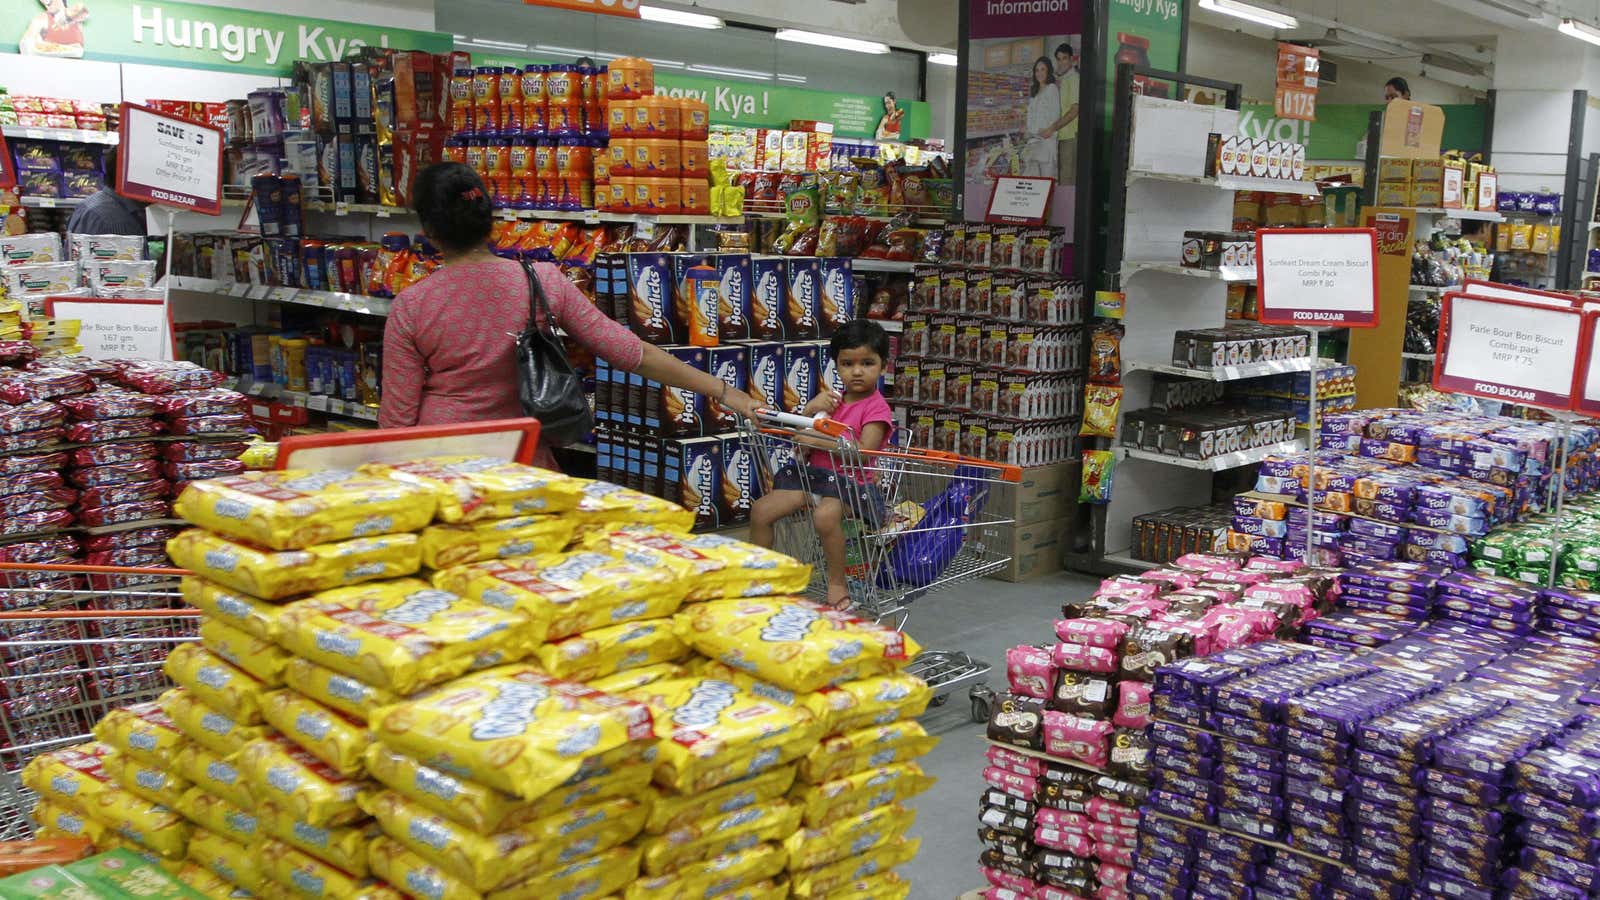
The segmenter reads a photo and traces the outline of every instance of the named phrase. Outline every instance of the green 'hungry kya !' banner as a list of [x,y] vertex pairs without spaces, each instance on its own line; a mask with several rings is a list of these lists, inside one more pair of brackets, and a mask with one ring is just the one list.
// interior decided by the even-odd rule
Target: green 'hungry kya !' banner
[[[873,138],[885,109],[882,96],[838,93],[760,83],[743,83],[681,74],[658,67],[655,72],[656,92],[676,97],[692,97],[707,103],[712,124],[775,128],[785,128],[791,120],[807,120],[833,123],[837,137]],[[904,112],[898,140],[927,137],[931,128],[931,110],[927,102],[896,100],[896,106]],[[521,66],[530,63],[561,63],[570,61],[519,55],[487,55],[474,53],[473,62],[479,65]]]
[[295,60],[334,61],[368,45],[443,53],[453,49],[449,34],[381,27],[177,2],[133,2],[129,0],[95,0],[90,4],[65,0],[49,0],[59,11],[51,13],[36,0],[11,0],[0,7],[0,49],[28,55],[201,68],[265,75],[288,75]]

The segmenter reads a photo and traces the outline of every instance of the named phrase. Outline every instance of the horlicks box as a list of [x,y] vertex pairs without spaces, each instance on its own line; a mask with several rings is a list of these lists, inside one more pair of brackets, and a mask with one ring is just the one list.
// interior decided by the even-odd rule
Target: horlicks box
[[787,295],[787,285],[785,260],[781,257],[753,257],[751,261],[750,318],[750,337],[757,340],[781,340],[784,336],[784,313]]
[[812,343],[818,348],[820,369],[819,378],[819,386],[836,392],[842,395],[844,391],[844,385],[838,373],[837,362],[830,353],[830,341],[817,341]]
[[[749,386],[750,347],[740,344],[724,344],[707,349],[709,371],[728,385],[728,392],[744,392]],[[736,430],[739,426],[739,419],[732,411],[713,402],[708,404],[708,432],[713,433]]]
[[814,342],[788,343],[784,347],[784,381],[782,391],[783,411],[799,414],[818,393],[821,373],[819,348]]
[[785,410],[783,388],[785,373],[784,344],[774,341],[761,341],[745,344],[749,351],[749,375],[748,386],[751,393],[759,399],[764,407],[776,411]]
[[674,291],[674,275],[672,257],[666,254],[636,253],[627,257],[628,325],[643,341],[658,345],[678,342],[686,338],[679,329],[673,301]]
[[673,266],[673,274],[672,283],[674,291],[673,300],[674,316],[678,333],[683,336],[677,339],[688,343],[691,324],[691,310],[696,298],[686,296],[685,276],[690,268],[708,264],[709,257],[703,254],[675,253],[669,256]]
[[711,264],[719,273],[721,297],[719,312],[720,338],[725,341],[751,338],[751,314],[752,264],[751,257],[744,253],[726,253],[711,256]]
[[820,334],[828,335],[855,317],[855,284],[851,259],[844,257],[829,257],[820,259],[820,279],[821,283],[820,306]]
[[722,475],[722,439],[718,437],[699,437],[665,441],[662,464],[664,497],[694,512],[695,516],[694,531],[710,531],[719,527],[719,505]]
[[744,435],[722,435],[721,459],[722,469],[722,480],[719,504],[719,520],[723,527],[748,521],[752,505],[758,493],[759,482],[754,448]]
[[[650,382],[651,390],[647,391],[644,427],[668,438],[683,437],[697,437],[707,433],[707,399],[691,390]],[[670,346],[662,349],[692,368],[707,372],[708,361],[706,348],[683,346]]]
[[812,340],[822,336],[822,282],[821,263],[819,259],[794,257],[785,259],[787,271],[787,292],[783,317],[784,337],[789,340]]

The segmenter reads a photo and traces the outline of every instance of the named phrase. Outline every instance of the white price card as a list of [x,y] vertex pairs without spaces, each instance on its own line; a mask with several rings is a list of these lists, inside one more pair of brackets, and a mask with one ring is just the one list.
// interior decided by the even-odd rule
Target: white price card
[[324,412],[328,411],[330,399],[325,395],[317,394],[309,396],[306,403],[306,407],[310,410]]
[[132,199],[217,215],[221,212],[224,136],[222,130],[125,102],[121,112],[121,150],[119,156],[119,193]]
[[1583,313],[1573,306],[1449,293],[1442,300],[1433,385],[1441,390],[1558,410],[1573,409],[1583,330]]
[[1376,327],[1378,321],[1377,239],[1374,228],[1351,229],[1263,229],[1257,233],[1257,285],[1259,317],[1262,323],[1306,327]]
[[1056,179],[1047,177],[1029,177],[999,176],[996,181],[985,218],[986,222],[1031,225],[1044,225]]
[[138,358],[164,361],[174,359],[171,321],[165,302],[160,300],[50,297],[44,301],[47,316],[57,319],[76,319],[82,322],[79,338],[85,356],[96,359]]

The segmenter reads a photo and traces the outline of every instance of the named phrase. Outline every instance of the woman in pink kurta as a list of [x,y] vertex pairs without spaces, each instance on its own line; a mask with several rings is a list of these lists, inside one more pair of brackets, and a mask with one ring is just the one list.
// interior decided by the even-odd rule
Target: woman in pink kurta
[[[441,163],[420,172],[415,182],[416,208],[426,234],[443,251],[444,267],[398,295],[385,326],[380,428],[446,424],[521,417],[514,342],[527,323],[530,293],[521,264],[494,256],[487,247],[493,213],[486,189],[472,169],[458,163]],[[603,315],[554,265],[538,262],[533,266],[555,318],[568,335],[614,366],[668,385],[696,391],[746,417],[755,410],[755,401],[709,373],[693,369]],[[541,443],[536,463],[553,469],[555,463],[548,447]]]

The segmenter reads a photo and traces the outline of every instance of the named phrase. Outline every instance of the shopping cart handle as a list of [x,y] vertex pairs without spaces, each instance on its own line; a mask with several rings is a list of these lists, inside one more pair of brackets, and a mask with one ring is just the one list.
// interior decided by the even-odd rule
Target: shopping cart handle
[[848,433],[848,427],[842,423],[829,419],[824,413],[811,417],[765,409],[756,409],[755,418],[767,422],[798,430],[810,430],[833,437],[845,437]]

